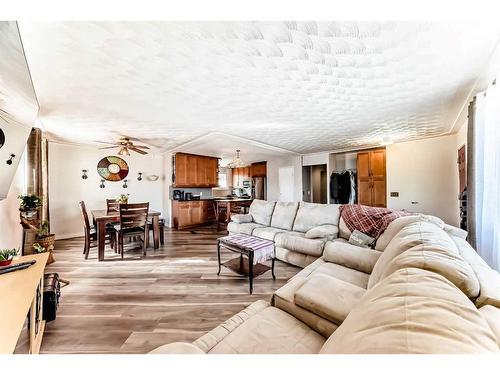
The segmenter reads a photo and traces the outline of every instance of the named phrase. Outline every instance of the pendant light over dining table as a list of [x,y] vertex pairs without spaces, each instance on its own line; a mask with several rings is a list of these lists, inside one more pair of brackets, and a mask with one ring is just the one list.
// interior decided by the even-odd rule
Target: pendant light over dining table
[[237,168],[245,166],[245,164],[241,158],[240,157],[240,150],[236,150],[236,158],[231,161],[227,166],[229,168]]

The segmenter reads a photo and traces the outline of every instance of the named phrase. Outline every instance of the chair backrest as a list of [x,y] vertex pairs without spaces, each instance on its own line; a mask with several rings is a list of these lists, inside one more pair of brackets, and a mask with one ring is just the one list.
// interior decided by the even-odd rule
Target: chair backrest
[[149,207],[149,202],[147,203],[121,204],[119,205],[120,219],[120,229],[134,228],[138,228],[143,227],[146,229]]
[[120,204],[120,202],[116,199],[106,199],[107,211],[110,212],[119,212]]
[[86,234],[90,232],[90,225],[88,215],[84,201],[80,201],[79,204],[83,219],[84,223],[84,227],[85,231]]

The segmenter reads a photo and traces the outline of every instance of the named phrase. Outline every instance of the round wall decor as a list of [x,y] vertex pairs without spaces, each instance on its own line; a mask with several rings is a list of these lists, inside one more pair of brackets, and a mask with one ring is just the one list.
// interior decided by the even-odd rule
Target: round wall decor
[[125,160],[119,157],[115,156],[107,156],[99,161],[97,168],[98,174],[104,179],[108,181],[120,181],[124,179],[128,175],[129,169],[128,165]]
[[5,142],[5,135],[3,131],[2,130],[1,128],[0,130],[0,147],[1,149],[4,144]]

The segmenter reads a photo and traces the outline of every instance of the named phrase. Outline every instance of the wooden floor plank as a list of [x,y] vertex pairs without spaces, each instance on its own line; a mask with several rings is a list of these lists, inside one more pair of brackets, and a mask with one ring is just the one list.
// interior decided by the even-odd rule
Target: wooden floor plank
[[[221,275],[217,276],[216,238],[226,234],[211,227],[204,227],[192,231],[165,230],[165,244],[155,251],[149,248],[147,258],[141,259],[139,251],[131,250],[126,253],[124,262],[111,249],[106,249],[106,262],[97,262],[96,250],[92,249],[88,260],[84,260],[82,253],[84,239],[57,240],[55,254],[56,262],[47,267],[47,272],[58,272],[61,278],[69,280],[71,284],[62,289],[62,297],[57,320],[47,323],[40,353],[145,353],[160,345],[177,341],[192,341],[259,299],[269,300],[273,292],[301,269],[276,261],[276,272],[277,280],[273,280],[269,271],[254,280],[254,295],[248,295],[248,280],[223,268]],[[26,352],[26,336],[22,334],[16,352]],[[225,251],[222,260],[231,259],[235,254]]]

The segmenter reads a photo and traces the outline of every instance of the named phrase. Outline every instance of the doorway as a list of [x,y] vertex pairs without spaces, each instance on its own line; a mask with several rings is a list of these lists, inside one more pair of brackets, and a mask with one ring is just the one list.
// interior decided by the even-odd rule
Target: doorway
[[287,167],[279,167],[279,201],[286,202],[294,202],[294,170],[292,166]]
[[307,202],[327,204],[328,202],[328,187],[327,164],[318,164],[320,165],[303,166],[302,173],[303,201]]

